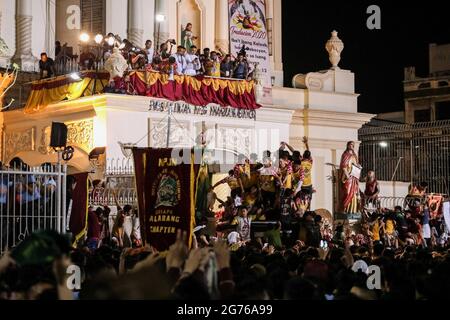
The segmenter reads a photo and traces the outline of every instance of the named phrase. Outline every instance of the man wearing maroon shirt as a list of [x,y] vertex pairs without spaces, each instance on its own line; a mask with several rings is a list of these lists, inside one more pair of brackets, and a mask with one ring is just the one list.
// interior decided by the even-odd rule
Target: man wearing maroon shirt
[[88,213],[88,225],[87,236],[88,242],[87,240],[88,248],[91,250],[97,250],[101,232],[101,225],[96,214],[92,209],[93,208],[89,208]]

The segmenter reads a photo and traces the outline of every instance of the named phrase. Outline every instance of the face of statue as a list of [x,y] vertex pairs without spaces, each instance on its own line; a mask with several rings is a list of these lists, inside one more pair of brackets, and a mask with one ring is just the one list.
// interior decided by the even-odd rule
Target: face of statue
[[347,149],[350,151],[354,151],[354,145],[355,147],[354,142],[349,142],[347,146]]

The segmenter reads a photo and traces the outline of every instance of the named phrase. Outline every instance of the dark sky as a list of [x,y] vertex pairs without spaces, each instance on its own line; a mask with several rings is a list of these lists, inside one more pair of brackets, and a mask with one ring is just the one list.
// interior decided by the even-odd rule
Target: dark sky
[[[285,86],[291,86],[292,75],[326,69],[330,66],[327,53],[324,48],[326,41],[330,38],[332,29],[336,29],[345,46],[339,66],[343,69],[351,69],[356,75],[356,91],[361,94],[359,105],[359,112],[377,113],[403,110],[403,68],[407,66],[416,66],[416,75],[421,76],[428,76],[428,43],[450,43],[450,13],[445,5],[445,1],[364,1],[324,1],[282,0],[283,12],[283,56],[285,79]],[[377,4],[381,10],[381,30],[369,30],[365,24],[369,15],[365,12],[370,4]]]

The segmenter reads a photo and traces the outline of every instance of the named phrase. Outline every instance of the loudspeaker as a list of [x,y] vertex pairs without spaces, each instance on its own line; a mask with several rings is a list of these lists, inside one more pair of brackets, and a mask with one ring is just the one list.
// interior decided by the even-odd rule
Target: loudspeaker
[[63,123],[58,123],[54,122],[52,123],[51,134],[51,138],[50,147],[55,148],[61,148],[66,146],[67,142],[67,135],[68,131],[67,126]]

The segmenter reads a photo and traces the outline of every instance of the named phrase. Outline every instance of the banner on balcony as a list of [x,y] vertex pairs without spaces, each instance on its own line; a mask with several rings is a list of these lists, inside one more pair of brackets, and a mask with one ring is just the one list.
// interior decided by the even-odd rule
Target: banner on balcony
[[257,102],[261,104],[272,104],[272,87],[271,70],[269,56],[269,50],[265,4],[267,0],[229,0],[230,49],[233,56],[237,57],[242,50],[245,50],[249,64],[255,66],[256,78],[259,84],[256,92],[257,96]]
[[[138,196],[139,214],[143,240],[159,251],[166,251],[175,242],[177,230],[180,229],[187,232],[188,245],[190,246],[195,219],[195,170],[193,154],[190,150],[186,160],[182,154],[178,157],[183,150],[173,152],[173,149],[134,148],[133,153],[135,168],[136,187]],[[185,159],[183,164],[181,158]],[[172,156],[177,153],[177,157]]]

